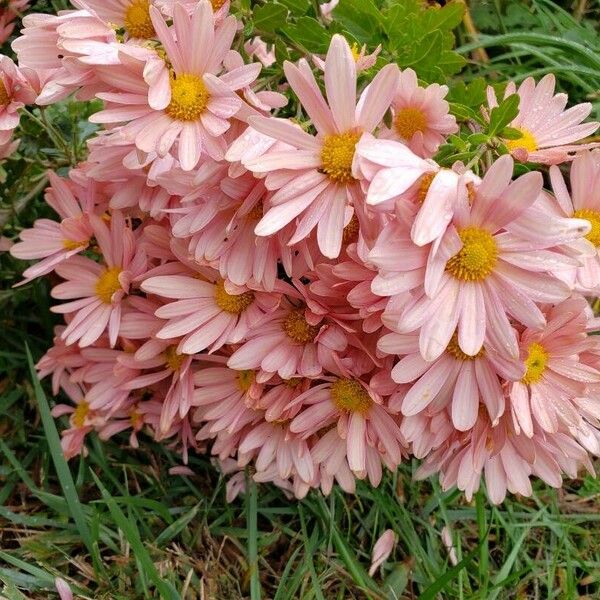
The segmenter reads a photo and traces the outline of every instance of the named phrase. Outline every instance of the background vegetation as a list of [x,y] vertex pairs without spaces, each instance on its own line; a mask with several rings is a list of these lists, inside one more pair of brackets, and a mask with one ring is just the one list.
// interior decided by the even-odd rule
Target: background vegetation
[[[375,489],[359,484],[356,496],[347,496],[336,488],[328,499],[316,493],[299,503],[271,486],[255,486],[248,480],[248,493],[231,504],[225,502],[224,482],[205,456],[192,456],[193,478],[168,475],[168,469],[180,461],[164,447],[145,439],[142,451],[132,451],[121,437],[104,444],[92,437],[88,457],[65,464],[44,392],[31,376],[25,343],[36,360],[51,343],[54,318],[49,311],[48,281],[12,289],[25,265],[0,253],[0,597],[10,600],[55,598],[54,578],[58,575],[70,583],[76,597],[95,599],[174,598],[232,600],[244,598],[339,600],[354,598],[393,599],[600,598],[600,483],[591,478],[567,482],[560,492],[539,484],[532,499],[511,498],[498,508],[491,507],[481,492],[471,504],[454,490],[443,494],[435,480],[415,484],[410,478],[417,465],[409,462]],[[485,80],[495,84],[553,72],[573,102],[591,101],[600,117],[600,5],[599,1],[473,0],[466,15],[463,2],[438,3],[415,0],[341,0],[335,22],[327,29],[317,21],[316,0],[234,1],[234,10],[244,18],[246,32],[275,42],[279,59],[296,58],[302,51],[323,52],[332,33],[339,31],[360,44],[383,44],[382,61],[391,58],[403,66],[413,66],[424,81],[454,81],[451,99],[456,115],[466,115],[483,99]],[[68,102],[43,110],[30,110],[22,117],[20,152],[4,164],[0,173],[0,223],[8,239],[49,211],[41,198],[47,167],[64,172],[85,156],[85,140],[95,129],[85,120],[95,106]],[[383,569],[370,578],[367,572],[374,540],[388,527],[398,534],[398,544]],[[31,10],[50,12],[67,7],[63,1],[38,1]],[[442,530],[450,535],[458,564],[452,564]],[[274,83],[282,76],[277,66],[266,72]],[[424,11],[425,3],[438,8]]]

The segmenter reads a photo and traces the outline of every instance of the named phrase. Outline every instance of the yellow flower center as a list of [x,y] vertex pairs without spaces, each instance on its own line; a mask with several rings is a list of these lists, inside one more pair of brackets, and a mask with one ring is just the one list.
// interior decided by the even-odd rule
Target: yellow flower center
[[327,174],[331,180],[337,183],[344,184],[349,182],[353,179],[352,172],[352,164],[355,152],[355,147],[360,138],[361,134],[353,132],[346,132],[342,134],[334,134],[325,136],[321,153],[322,168],[323,172]]
[[261,219],[263,216],[264,211],[263,210],[263,203],[259,202],[251,209],[247,215],[247,219],[253,220],[257,219]]
[[130,423],[133,428],[136,428],[143,424],[143,415],[135,409],[132,409],[129,414],[130,418]]
[[211,4],[214,12],[218,10],[225,4],[226,0],[211,0]]
[[446,349],[446,353],[447,352],[456,359],[461,361],[472,360],[479,358],[485,354],[485,349],[482,347],[479,352],[475,355],[469,355],[463,352],[459,345],[458,340],[458,336],[456,332],[452,337]]
[[299,309],[290,312],[283,322],[282,327],[287,336],[294,341],[300,343],[304,344],[313,342],[320,330],[320,326],[311,325],[306,321],[303,310]]
[[529,345],[527,359],[525,360],[526,372],[521,381],[526,384],[537,383],[541,378],[546,368],[549,357],[549,355],[545,348],[540,343],[534,342]]
[[179,354],[177,353],[176,346],[170,346],[164,351],[163,355],[165,360],[165,365],[169,368],[174,371],[178,371],[181,367],[185,359],[185,355]]
[[83,427],[88,414],[90,405],[87,401],[83,400],[76,407],[72,415],[72,422],[75,427]]
[[351,412],[357,412],[363,414],[367,413],[373,402],[371,398],[365,389],[358,381],[346,378],[337,380],[332,384],[330,392],[331,399],[337,408],[342,411]]
[[592,209],[581,209],[574,212],[573,217],[587,220],[591,225],[591,231],[585,236],[590,242],[596,246],[600,246],[600,212]]
[[63,239],[63,248],[68,251],[86,247],[88,242],[86,241],[75,241],[67,239]]
[[113,295],[119,290],[122,289],[121,283],[119,281],[119,276],[122,271],[119,267],[111,267],[113,268],[108,268],[103,271],[97,280],[95,288],[96,294],[105,304],[111,304]]
[[424,132],[427,128],[427,117],[419,108],[407,107],[398,110],[394,118],[394,126],[399,136],[406,140],[410,140],[418,132]]
[[342,241],[344,245],[357,241],[359,232],[359,224],[358,219],[354,213],[349,223],[344,227]]
[[193,74],[180,74],[171,78],[171,101],[166,109],[166,113],[174,119],[181,121],[196,121],[205,110],[210,99],[209,93],[201,77]]
[[422,176],[421,181],[420,179],[417,195],[417,202],[421,204],[423,203],[426,197],[430,187],[436,175],[437,174],[433,172],[429,172]]
[[353,42],[351,49],[351,52],[355,62],[360,58],[361,51],[359,47],[357,42]]
[[462,281],[481,281],[487,278],[493,270],[497,262],[498,250],[495,240],[489,232],[476,227],[469,227],[458,232],[464,247],[447,262],[446,269],[453,277]]
[[222,280],[215,285],[215,301],[218,307],[224,311],[231,314],[239,314],[245,311],[254,301],[254,296],[253,292],[249,291],[236,295],[227,293],[225,289],[225,282]]
[[285,380],[284,379],[284,384],[288,387],[293,388],[297,387],[302,381],[302,377],[296,377]]
[[131,38],[142,38],[146,39],[155,37],[155,31],[150,16],[149,7],[150,3],[149,0],[132,0],[125,12],[124,23],[124,27]]
[[0,106],[4,107],[11,103],[11,97],[10,97],[2,79],[0,79]]
[[504,140],[504,142],[509,151],[512,152],[516,150],[521,148],[527,150],[528,152],[532,152],[536,151],[538,147],[536,139],[530,131],[526,129],[515,127],[523,136],[517,139]]
[[239,389],[244,393],[248,392],[255,380],[255,372],[252,370],[243,370],[239,371],[236,377]]

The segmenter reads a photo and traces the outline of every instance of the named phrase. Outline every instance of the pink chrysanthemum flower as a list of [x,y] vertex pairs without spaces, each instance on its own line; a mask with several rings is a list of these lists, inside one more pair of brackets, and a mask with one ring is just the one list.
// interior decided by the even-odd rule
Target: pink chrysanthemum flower
[[228,362],[229,367],[237,370],[254,369],[262,369],[261,380],[268,380],[276,373],[284,380],[296,377],[315,377],[321,374],[323,367],[329,365],[335,369],[335,362],[348,346],[347,334],[338,324],[315,314],[307,309],[287,304],[271,315],[269,319],[261,323],[247,334],[245,343],[233,353]]
[[[366,44],[359,49],[358,43],[354,42],[351,48],[352,55],[356,63],[357,73],[367,70],[374,66],[376,64],[378,55],[381,51],[381,43],[371,54],[367,53],[367,48]],[[323,72],[325,68],[325,62],[319,55],[313,55],[313,63]]]
[[417,334],[405,334],[389,333],[379,338],[378,349],[389,354],[405,355],[392,369],[392,378],[398,384],[412,384],[406,393],[393,396],[390,400],[390,408],[399,410],[406,416],[413,416],[424,411],[432,415],[448,406],[454,427],[460,431],[466,431],[474,426],[480,410],[480,403],[485,406],[493,425],[497,424],[505,409],[504,393],[502,387],[503,377],[515,380],[524,375],[524,368],[516,360],[512,363],[502,359],[494,350],[484,345],[476,355],[467,355],[460,349],[456,333],[442,355],[433,362],[424,361],[419,351],[419,339]]
[[77,342],[82,347],[92,345],[107,328],[111,345],[116,344],[121,316],[121,301],[129,291],[132,280],[145,272],[146,259],[143,253],[137,251],[134,233],[126,224],[121,214],[116,211],[111,215],[110,230],[99,216],[89,215],[90,222],[104,262],[100,264],[86,257],[74,256],[56,267],[56,273],[66,281],[54,287],[51,293],[52,298],[71,301],[61,305],[52,307],[53,312],[64,314],[75,314],[62,335],[68,345]]
[[35,77],[32,73],[28,78],[14,63],[10,57],[6,56],[0,56],[0,143],[5,143],[9,141],[20,120],[19,109],[21,109],[27,104],[31,104],[35,101],[37,93],[32,86],[35,82]]
[[259,35],[244,43],[244,49],[250,58],[255,58],[261,62],[266,67],[271,66],[276,60],[274,46],[271,46],[271,50]]
[[[542,175],[533,171],[511,182],[513,163],[511,156],[503,156],[495,162],[485,175],[470,204],[466,197],[455,213],[453,224],[439,244],[434,246],[427,256],[413,252],[410,261],[401,267],[390,259],[398,256],[394,238],[384,231],[382,243],[377,245],[369,258],[381,268],[384,276],[396,286],[404,286],[404,291],[415,287],[424,279],[424,291],[417,294],[399,314],[396,331],[406,333],[419,330],[420,352],[425,360],[431,361],[442,355],[458,327],[458,343],[461,351],[473,356],[479,352],[485,340],[502,353],[516,358],[518,354],[517,338],[509,320],[508,314],[526,326],[541,327],[545,322],[544,316],[535,302],[560,302],[568,297],[570,288],[550,273],[549,269],[572,268],[577,261],[551,249],[559,243],[581,237],[589,232],[589,223],[580,219],[548,218],[543,222],[527,219],[527,209],[533,205],[542,188]],[[374,291],[383,295],[392,295],[400,289],[376,287],[377,278],[373,281]]]
[[240,343],[254,326],[264,320],[265,316],[276,309],[280,300],[280,295],[276,293],[268,293],[243,286],[236,286],[230,282],[220,279],[216,273],[210,269],[198,267],[197,274],[163,275],[148,278],[140,285],[145,292],[176,301],[167,303],[156,311],[157,316],[168,321],[156,334],[159,339],[182,338],[177,347],[178,351],[185,354],[193,354],[209,348],[212,353],[226,344]]
[[582,292],[592,292],[600,293],[600,151],[584,152],[573,160],[570,171],[570,194],[558,166],[553,165],[550,169],[550,176],[554,193],[559,204],[565,216],[589,220],[592,229],[585,237],[596,249],[593,257],[583,258],[583,265],[577,269],[577,284]]
[[531,439],[513,430],[510,418],[504,417],[496,427],[492,427],[486,416],[481,416],[473,428],[466,432],[454,431],[440,447],[429,455],[416,473],[417,479],[424,479],[437,472],[444,492],[456,485],[465,495],[469,502],[480,486],[482,473],[485,477],[488,497],[492,503],[499,504],[504,500],[507,491],[525,496],[532,496],[530,476],[537,476],[549,485],[556,488],[562,487],[562,472],[573,478],[577,477],[579,469],[584,466],[592,475],[594,470],[586,450],[564,433],[550,434],[537,430]]
[[407,145],[414,153],[423,158],[431,158],[437,151],[440,145],[444,143],[448,135],[458,132],[458,128],[455,117],[449,113],[449,105],[445,98],[449,90],[446,85],[432,84],[424,88],[418,85],[416,73],[409,68],[401,71],[397,91],[392,102],[392,127],[382,133],[384,137],[399,140]]
[[362,381],[351,377],[342,377],[318,384],[296,398],[292,403],[302,406],[302,411],[291,421],[290,430],[306,437],[332,426],[336,427],[341,438],[345,440],[345,452],[350,470],[360,479],[367,476],[367,446],[377,449],[381,460],[393,471],[401,461],[403,441],[398,425],[385,406],[381,397],[368,385]]
[[594,336],[587,336],[587,304],[584,298],[575,296],[547,311],[547,326],[542,329],[525,329],[520,338],[520,347],[526,370],[522,379],[511,384],[509,390],[512,414],[515,430],[531,438],[534,433],[534,423],[544,431],[552,433],[568,428],[575,432],[583,423],[577,398],[586,398],[590,387],[596,394],[600,389],[600,371],[584,362],[581,355],[587,351],[599,348]]
[[116,81],[120,91],[97,94],[110,105],[104,110],[94,114],[90,120],[99,123],[126,123],[119,132],[134,140],[137,148],[147,153],[155,152],[163,157],[177,144],[177,156],[183,170],[191,170],[196,166],[204,153],[216,160],[223,160],[227,144],[222,136],[230,127],[229,120],[242,108],[242,100],[234,93],[256,79],[260,70],[260,62],[247,65],[218,76],[236,31],[236,19],[232,15],[216,28],[211,6],[207,0],[201,0],[190,18],[182,6],[177,3],[174,13],[174,25],[169,28],[156,8],[150,7],[150,13],[157,36],[163,47],[168,65],[156,60],[146,63],[125,56],[126,48],[121,51],[122,66],[104,68],[99,74],[112,86]]
[[[569,97],[564,93],[554,94],[555,86],[555,76],[549,73],[536,84],[532,77],[528,77],[517,88],[514,82],[509,82],[505,89],[504,98],[516,93],[520,98],[519,113],[509,126],[521,132],[522,137],[514,140],[505,140],[505,144],[513,156],[519,161],[549,164],[558,164],[569,160],[578,152],[599,144],[572,144],[594,133],[598,127],[598,122],[581,123],[592,111],[592,103],[581,103],[564,111]],[[488,87],[487,93],[490,109],[495,107],[499,104],[494,89]]]
[[329,106],[325,101],[306,61],[301,60],[298,67],[289,62],[285,62],[284,69],[289,82],[319,133],[314,137],[287,120],[262,117],[251,117],[251,126],[263,133],[295,146],[298,150],[267,153],[253,160],[245,160],[244,165],[255,173],[267,173],[266,182],[267,189],[278,190],[271,199],[269,208],[255,230],[258,236],[270,236],[300,217],[292,244],[304,238],[316,227],[318,243],[322,253],[329,258],[338,257],[341,247],[344,227],[349,222],[351,215],[346,208],[352,204],[360,219],[364,209],[359,186],[352,173],[352,164],[356,145],[364,132],[372,132],[380,123],[389,105],[399,72],[395,65],[388,65],[379,72],[356,104],[356,66],[348,43],[341,35],[334,35],[326,58],[325,85]]
[[23,274],[25,283],[37,277],[48,274],[60,263],[86,249],[93,234],[88,215],[95,207],[95,195],[92,185],[86,189],[80,189],[70,181],[61,178],[49,171],[48,176],[51,186],[46,190],[45,199],[61,218],[61,223],[47,219],[37,219],[32,229],[23,230],[20,234],[21,242],[16,243],[11,249],[11,255],[23,260],[44,259],[25,270]]
[[[450,169],[442,168],[432,161],[420,158],[402,143],[391,140],[384,140],[365,135],[357,145],[354,169],[355,174],[360,174],[365,181],[367,205],[378,206],[393,200],[413,202],[415,214],[411,229],[411,237],[415,244],[422,246],[431,242],[443,235],[452,218],[460,197],[469,195],[469,186],[478,180],[470,170],[462,174]],[[398,211],[405,211],[406,207],[398,206]]]
[[0,44],[4,44],[14,31],[15,21],[23,12],[29,8],[29,0],[7,0],[0,9]]

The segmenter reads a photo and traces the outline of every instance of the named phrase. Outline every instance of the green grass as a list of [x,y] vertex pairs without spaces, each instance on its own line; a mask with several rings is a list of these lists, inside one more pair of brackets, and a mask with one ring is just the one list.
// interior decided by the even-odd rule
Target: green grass
[[[590,478],[567,482],[561,491],[536,483],[533,498],[509,497],[501,507],[491,507],[482,492],[470,503],[457,491],[442,492],[436,481],[413,482],[416,460],[387,475],[377,490],[360,483],[353,497],[336,488],[328,498],[314,492],[301,502],[288,498],[274,486],[248,484],[248,493],[230,504],[225,501],[225,483],[205,456],[191,456],[192,477],[170,476],[168,470],[180,460],[164,446],[145,438],[139,452],[127,447],[126,436],[102,443],[92,436],[87,456],[66,464],[60,452],[57,429],[48,411],[52,401],[31,375],[26,343],[35,361],[50,344],[53,324],[46,281],[11,290],[23,265],[5,255],[0,258],[0,599],[55,599],[54,579],[57,575],[69,582],[77,598],[124,600],[152,598],[314,600],[442,598],[462,600],[600,598],[600,482]],[[555,71],[561,88],[569,92],[572,102],[592,101],[600,114],[600,41],[596,30],[600,11],[599,1],[554,3],[544,0],[472,2],[472,15],[481,34],[476,42],[459,31],[459,51],[469,58],[474,48],[485,47],[490,59],[484,63],[471,62],[462,77],[467,81],[482,75],[495,82]],[[27,158],[8,174],[0,196],[0,216],[8,237],[47,212],[42,202],[27,197],[42,180],[52,139],[41,134],[34,117],[23,124],[23,155]],[[74,144],[52,158],[52,164],[66,167],[82,156],[82,141],[90,132],[84,120],[86,109],[70,106],[49,109],[51,123]],[[389,527],[397,533],[398,544],[386,564],[372,578],[367,574],[373,542]],[[459,564],[452,565],[441,535],[444,527],[450,532]],[[50,2],[39,2],[41,7],[51,11]]]

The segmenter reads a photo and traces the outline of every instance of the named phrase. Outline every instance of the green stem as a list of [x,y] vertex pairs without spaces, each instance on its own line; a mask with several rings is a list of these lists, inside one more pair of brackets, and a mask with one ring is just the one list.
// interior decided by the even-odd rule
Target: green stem
[[257,486],[247,470],[246,475],[246,510],[248,541],[247,540],[248,554],[248,560],[250,575],[250,596],[251,600],[260,600],[261,596],[261,589],[258,566],[258,538],[257,515]]
[[479,551],[480,555],[479,566],[480,598],[487,598],[487,593],[489,577],[489,556],[488,537],[487,518],[485,510],[486,508],[486,497],[484,492],[481,488],[476,495],[476,509],[478,532],[480,547]]

